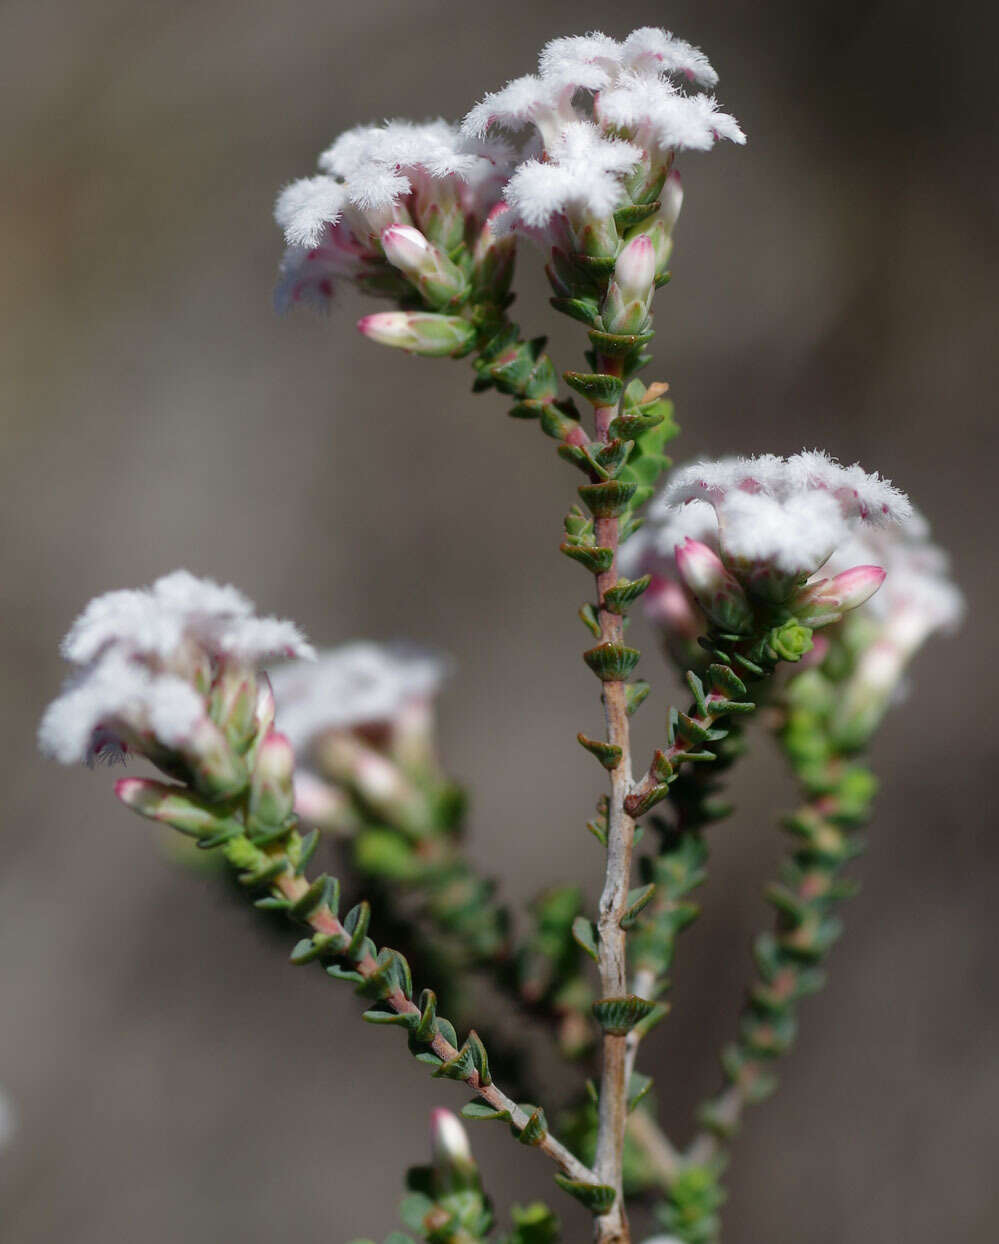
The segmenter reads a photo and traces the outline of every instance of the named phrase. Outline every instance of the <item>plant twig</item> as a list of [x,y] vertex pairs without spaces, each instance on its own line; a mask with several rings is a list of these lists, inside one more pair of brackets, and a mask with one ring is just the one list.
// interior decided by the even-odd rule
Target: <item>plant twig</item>
[[[636,823],[625,807],[633,784],[631,767],[630,734],[624,680],[603,681],[602,694],[608,742],[621,752],[611,771],[607,815],[607,854],[605,879],[599,905],[598,926],[598,966],[603,997],[624,997],[627,993],[626,931],[620,925],[627,906]],[[628,1238],[622,1191],[622,1159],[627,1117],[628,1062],[626,1036],[603,1032],[595,1171],[599,1182],[614,1187],[617,1194],[613,1210],[596,1219],[596,1238],[604,1244]],[[619,541],[619,518],[595,518],[596,545],[614,551],[610,568],[596,576],[598,617],[601,644],[621,645],[623,638],[623,619],[608,607],[605,593],[618,584],[617,556]],[[609,440],[609,426],[618,409],[616,404],[595,408],[595,437],[606,444]],[[621,375],[619,360],[603,358],[601,369],[607,375]]]

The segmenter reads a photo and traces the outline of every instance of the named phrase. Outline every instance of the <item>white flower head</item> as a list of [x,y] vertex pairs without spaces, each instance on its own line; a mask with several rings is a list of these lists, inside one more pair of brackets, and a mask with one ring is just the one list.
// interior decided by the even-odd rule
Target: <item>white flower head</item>
[[644,27],[634,31],[626,38],[621,46],[621,60],[624,67],[648,74],[674,74],[703,86],[711,87],[717,84],[718,76],[704,53],[689,43],[660,28]]
[[535,75],[525,75],[511,81],[499,91],[489,93],[469,111],[462,123],[462,132],[472,138],[484,138],[495,126],[515,132],[532,125],[536,127],[547,151],[556,143],[566,127],[581,118],[573,107],[574,84],[565,82],[558,78],[546,78]]
[[288,245],[309,248],[318,246],[324,238],[328,230],[338,223],[348,201],[345,185],[331,177],[320,175],[295,181],[285,187],[279,195],[274,210],[275,221],[283,231]]
[[252,603],[238,590],[179,570],[160,578],[149,588],[113,591],[93,599],[73,624],[62,643],[62,655],[73,664],[86,665],[113,647],[160,667],[187,666],[189,646],[193,644],[210,658],[254,665],[281,655],[307,658],[315,654],[296,626],[286,620],[256,618]]
[[303,751],[327,731],[390,723],[413,704],[428,702],[437,694],[448,667],[441,655],[406,644],[378,644],[360,640],[321,654],[314,664],[295,663],[276,669],[271,676],[282,727],[296,749]]
[[274,215],[289,246],[283,257],[275,299],[280,311],[302,301],[327,310],[340,279],[363,282],[376,293],[380,276],[386,293],[395,291],[380,243],[381,233],[392,224],[419,225],[424,214],[444,209],[455,220],[459,241],[467,221],[479,226],[498,201],[514,156],[507,145],[497,140],[475,140],[464,137],[456,127],[440,119],[420,124],[401,120],[355,127],[341,135],[319,158],[321,174],[294,182],[280,193]]
[[632,72],[623,76],[617,84],[599,95],[596,104],[596,115],[604,126],[623,132],[661,159],[673,152],[685,150],[705,151],[711,149],[719,139],[727,139],[741,145],[746,142],[745,134],[734,118],[720,110],[714,96],[681,94],[671,83]]
[[546,230],[564,219],[575,230],[590,220],[608,216],[627,199],[621,179],[637,165],[642,154],[640,149],[623,140],[605,138],[593,123],[576,120],[566,128],[552,148],[549,161],[529,160],[520,165],[506,186],[505,197],[510,210],[499,218],[499,226],[506,230],[521,228],[530,233]]
[[622,63],[622,44],[598,31],[585,35],[554,38],[544,46],[539,56],[539,72],[542,79],[559,87],[570,86],[575,89],[600,90],[612,83],[620,71]]
[[785,598],[792,588],[823,565],[859,522],[874,525],[904,520],[912,511],[907,498],[889,482],[856,466],[844,467],[817,450],[783,458],[773,455],[695,463],[677,472],[664,491],[661,505],[673,508],[695,500],[706,501],[713,507],[718,522],[718,543],[724,561],[750,590],[775,599]]
[[130,751],[144,751],[153,740],[168,748],[182,748],[205,717],[204,700],[189,683],[172,673],[155,673],[118,649],[112,649],[79,672],[45,711],[39,730],[39,746],[43,753],[65,764],[121,759]]

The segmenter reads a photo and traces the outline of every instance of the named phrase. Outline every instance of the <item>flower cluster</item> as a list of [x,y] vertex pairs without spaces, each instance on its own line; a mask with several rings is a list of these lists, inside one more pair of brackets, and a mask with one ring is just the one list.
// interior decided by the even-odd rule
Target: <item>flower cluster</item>
[[562,308],[609,334],[642,334],[649,327],[649,307],[656,284],[664,281],[683,195],[673,159],[680,150],[708,150],[719,138],[745,142],[740,126],[706,94],[682,89],[691,83],[711,87],[718,77],[701,52],[662,29],[640,28],[620,42],[599,33],[552,40],[540,53],[538,73],[519,78],[475,105],[458,128],[442,120],[419,124],[400,120],[348,130],[319,157],[320,174],[293,182],[280,193],[274,213],[287,241],[276,298],[280,310],[304,301],[325,310],[341,280],[396,302],[397,310],[364,316],[359,329],[376,342],[427,355],[459,355],[486,344],[497,332],[496,318],[508,303],[516,233],[528,236],[550,251],[549,278],[559,299],[580,305]]
[[113,591],[92,600],[65,637],[61,652],[78,670],[44,715],[39,732],[41,750],[64,763],[120,760],[131,754],[144,756],[169,775],[183,778],[208,799],[227,797],[244,788],[248,779],[247,752],[267,737],[275,710],[269,682],[259,675],[259,666],[280,656],[313,657],[313,651],[296,626],[284,619],[256,617],[252,603],[234,588],[197,578],[182,569],[159,579],[148,589]]
[[538,74],[521,77],[483,99],[464,119],[463,132],[483,137],[496,127],[517,130],[533,125],[541,150],[517,166],[504,193],[508,209],[502,227],[515,229],[569,252],[614,258],[620,239],[608,220],[617,212],[644,217],[643,229],[657,245],[662,266],[679,205],[679,183],[658,201],[678,150],[709,150],[721,137],[742,144],[746,138],[735,120],[719,110],[713,96],[683,91],[677,81],[712,86],[718,77],[701,51],[661,29],[643,27],[619,42],[600,33],[555,39],[541,50]]
[[397,120],[380,126],[361,126],[344,133],[319,157],[320,174],[288,184],[277,200],[275,215],[288,243],[275,300],[281,310],[301,301],[327,308],[339,281],[349,280],[367,292],[437,309],[460,304],[470,292],[475,276],[471,252],[492,208],[497,204],[512,161],[510,148],[500,140],[471,141],[443,120],[420,124]]
[[817,450],[783,458],[774,455],[696,463],[677,471],[650,510],[650,525],[629,557],[658,580],[652,604],[681,634],[690,633],[699,620],[682,601],[676,585],[680,579],[709,619],[725,630],[741,634],[752,622],[754,601],[785,610],[812,629],[832,623],[873,595],[885,577],[883,568],[868,564],[851,566],[830,579],[809,580],[850,538],[855,526],[899,523],[912,513],[907,498],[890,483],[855,466],[844,467]]
[[392,821],[410,822],[422,809],[418,786],[435,774],[433,703],[446,671],[446,663],[439,655],[404,644],[384,645],[361,641],[321,654],[316,663],[294,662],[276,670],[271,677],[281,724],[304,767],[297,768],[295,780],[295,809],[305,821],[336,833],[355,829],[351,795]]

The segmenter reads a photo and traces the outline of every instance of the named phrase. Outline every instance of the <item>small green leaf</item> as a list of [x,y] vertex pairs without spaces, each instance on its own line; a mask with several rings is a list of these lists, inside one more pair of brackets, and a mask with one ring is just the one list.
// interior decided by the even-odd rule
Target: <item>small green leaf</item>
[[554,1178],[557,1184],[566,1192],[582,1203],[594,1215],[605,1214],[613,1206],[616,1194],[613,1186],[588,1183],[571,1179],[561,1174],[556,1174]]
[[572,935],[577,943],[595,962],[599,962],[598,935],[596,927],[593,922],[580,914],[574,920],[572,926]]
[[646,1018],[656,1010],[656,1003],[634,995],[627,995],[620,997],[610,997],[597,1000],[592,1005],[592,1012],[598,1023],[608,1035],[624,1036],[642,1020]]
[[627,930],[634,926],[640,913],[653,897],[657,886],[653,883],[644,886],[630,891],[627,897],[627,907],[620,920],[620,926]]
[[578,393],[596,406],[606,406],[615,403],[619,398],[623,388],[622,381],[618,377],[601,373],[582,373],[570,371],[564,373],[563,377],[568,385]]
[[654,1082],[652,1077],[634,1071],[629,1079],[627,1108],[629,1112],[633,1111],[637,1106],[650,1091]]
[[619,746],[596,740],[590,739],[580,732],[577,736],[577,741],[598,760],[603,767],[608,770],[612,770],[621,762],[622,750]]
[[461,1109],[460,1114],[466,1119],[473,1121],[496,1120],[509,1121],[510,1117],[509,1111],[502,1109],[498,1109],[486,1103],[474,1101],[465,1104]]

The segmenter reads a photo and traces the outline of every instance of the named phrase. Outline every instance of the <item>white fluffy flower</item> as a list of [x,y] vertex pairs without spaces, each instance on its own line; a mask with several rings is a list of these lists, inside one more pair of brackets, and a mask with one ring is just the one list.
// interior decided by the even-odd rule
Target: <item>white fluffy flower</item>
[[702,94],[690,95],[682,94],[668,82],[656,79],[650,80],[635,72],[623,76],[617,84],[599,95],[596,104],[596,114],[603,125],[625,133],[648,150],[662,156],[669,152],[686,150],[707,151],[720,139],[727,139],[741,145],[746,142],[745,134],[732,116],[719,110],[715,97]]
[[283,231],[288,245],[311,248],[320,244],[328,229],[338,222],[348,201],[346,189],[342,183],[331,177],[320,175],[295,181],[284,188],[277,200],[274,212],[276,222]]
[[324,732],[392,721],[411,704],[427,701],[436,695],[446,671],[446,661],[437,654],[404,644],[382,645],[361,640],[321,654],[316,663],[307,665],[291,664],[273,671],[272,682],[282,728],[298,751],[304,750]]
[[252,603],[236,589],[179,570],[157,580],[150,588],[114,591],[93,599],[72,625],[61,646],[63,657],[78,665],[87,664],[111,648],[168,666],[191,642],[212,658],[255,664],[281,656],[313,657],[314,652],[297,627],[287,620],[254,617]]
[[516,170],[504,192],[510,211],[498,218],[502,229],[523,228],[529,231],[543,230],[558,218],[566,218],[572,227],[578,227],[589,219],[606,217],[626,200],[622,179],[641,159],[640,149],[622,140],[605,138],[596,126],[587,121],[576,121],[567,126],[551,149],[549,161],[527,160]]
[[717,83],[718,76],[704,53],[689,43],[660,28],[646,27],[633,31],[621,45],[623,67],[647,73],[675,74],[704,86],[711,87]]
[[547,150],[556,143],[563,130],[579,118],[572,105],[574,86],[557,79],[525,75],[510,82],[498,91],[489,93],[469,111],[462,124],[462,132],[471,137],[483,138],[495,125],[515,132],[533,124],[538,129]]
[[[498,91],[489,93],[467,115],[462,127],[467,134],[483,135],[494,125],[516,130],[535,125],[549,154],[567,126],[590,115],[587,110],[574,107],[576,93],[587,92],[595,98],[596,113],[607,125],[620,125],[610,114],[627,112],[634,118],[640,117],[646,133],[654,138],[654,146],[664,150],[683,149],[707,150],[719,136],[746,141],[734,119],[717,111],[716,101],[705,95],[681,96],[670,79],[672,75],[706,86],[714,86],[718,77],[705,56],[690,44],[659,28],[646,27],[635,31],[621,43],[599,32],[554,39],[544,46],[539,57],[539,74],[517,78]],[[666,99],[675,101],[668,111],[663,108]]]
[[387,275],[380,241],[382,230],[393,224],[419,224],[422,213],[443,205],[460,216],[480,225],[499,200],[502,187],[512,166],[513,154],[507,144],[495,139],[477,140],[463,136],[456,127],[440,119],[421,124],[398,120],[379,125],[358,126],[342,134],[319,158],[321,174],[293,182],[280,193],[274,213],[288,246],[282,261],[275,301],[281,312],[300,301],[328,309],[338,281]]
[[868,473],[858,466],[844,467],[819,450],[783,458],[772,455],[695,463],[675,473],[662,495],[659,512],[694,501],[706,501],[713,507],[718,522],[718,542],[724,561],[753,590],[778,598],[825,563],[858,522],[876,524],[902,521],[912,512],[907,497],[880,476]]
[[675,548],[687,539],[697,540],[717,552],[717,519],[711,506],[699,500],[678,508],[665,502],[662,493],[650,503],[645,524],[621,546],[618,559],[619,570],[625,577],[635,578],[647,573],[664,578],[676,578]]
[[141,750],[143,738],[154,738],[167,747],[180,748],[205,717],[204,700],[186,681],[170,673],[155,673],[118,649],[111,649],[79,673],[45,711],[39,730],[39,745],[43,753],[65,764],[123,757],[127,751]]

